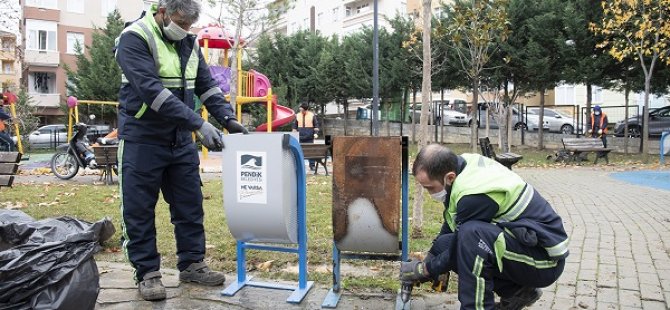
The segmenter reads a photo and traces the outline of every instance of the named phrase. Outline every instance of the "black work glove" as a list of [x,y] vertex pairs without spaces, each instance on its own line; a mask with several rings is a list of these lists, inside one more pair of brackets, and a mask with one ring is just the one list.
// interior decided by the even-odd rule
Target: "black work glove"
[[424,269],[424,265],[422,261],[414,259],[408,262],[401,262],[400,271],[400,280],[403,282],[412,282],[416,283],[426,282],[430,280],[429,276],[425,273]]
[[224,146],[222,140],[222,133],[210,123],[205,121],[200,128],[195,131],[196,135],[203,145],[207,148],[212,151],[218,151],[222,150]]
[[240,133],[247,134],[249,133],[247,129],[237,121],[232,119],[227,121],[225,126],[224,126],[228,131],[228,132],[232,134],[235,133]]

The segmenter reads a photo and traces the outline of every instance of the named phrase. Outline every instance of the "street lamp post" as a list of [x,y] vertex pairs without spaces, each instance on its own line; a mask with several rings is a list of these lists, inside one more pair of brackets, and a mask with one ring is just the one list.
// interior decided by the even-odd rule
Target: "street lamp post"
[[378,56],[379,52],[378,35],[378,0],[374,0],[373,9],[373,82],[373,93],[372,116],[372,136],[379,136],[379,121],[378,117],[379,105],[379,61]]

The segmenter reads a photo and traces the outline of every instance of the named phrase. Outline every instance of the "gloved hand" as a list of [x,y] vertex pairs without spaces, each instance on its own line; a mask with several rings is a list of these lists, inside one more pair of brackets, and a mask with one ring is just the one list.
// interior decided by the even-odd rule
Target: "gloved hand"
[[419,260],[414,259],[408,262],[401,262],[400,273],[400,280],[403,282],[426,282],[430,280],[428,275],[426,273],[423,262]]
[[599,129],[598,131],[598,135],[602,135],[603,132],[602,129]]
[[314,139],[317,139],[318,138],[318,134],[315,133],[313,136]]
[[197,131],[195,132],[198,138],[204,146],[210,150],[214,151],[218,151],[222,150],[224,146],[222,140],[222,133],[210,123],[205,121]]
[[232,119],[227,121],[224,127],[228,130],[229,133],[240,133],[247,134],[249,133],[247,129],[237,121]]

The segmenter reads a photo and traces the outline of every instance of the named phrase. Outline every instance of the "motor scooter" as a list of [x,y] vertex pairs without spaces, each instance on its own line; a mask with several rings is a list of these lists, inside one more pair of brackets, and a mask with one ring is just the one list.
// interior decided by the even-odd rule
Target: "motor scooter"
[[79,169],[88,167],[92,169],[96,169],[95,157],[86,137],[87,129],[87,125],[83,123],[77,123],[75,126],[76,132],[67,144],[60,145],[56,148],[56,152],[52,157],[50,164],[51,169],[55,176],[61,179],[66,180],[73,178],[78,173]]

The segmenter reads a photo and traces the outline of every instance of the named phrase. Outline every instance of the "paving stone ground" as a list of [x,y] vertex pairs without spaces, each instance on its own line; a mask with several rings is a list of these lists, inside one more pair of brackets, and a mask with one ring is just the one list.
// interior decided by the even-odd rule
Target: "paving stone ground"
[[[517,169],[518,173],[539,190],[542,195],[550,201],[564,220],[566,229],[571,237],[570,250],[564,273],[557,283],[545,289],[542,298],[530,309],[670,309],[670,191],[634,185],[609,177],[612,168],[583,166],[554,169]],[[326,285],[317,285],[298,306],[284,302],[290,293],[286,291],[246,288],[233,297],[220,297],[220,288],[206,288],[178,283],[176,270],[163,270],[169,298],[165,301],[153,303],[140,300],[132,281],[131,269],[125,264],[99,262],[102,289],[98,299],[97,309],[319,309],[328,288]],[[395,296],[381,293],[354,295],[346,294],[340,302],[338,309],[393,309]],[[412,309],[458,309],[455,294],[423,294],[415,297]],[[233,279],[232,273],[227,279]]]

